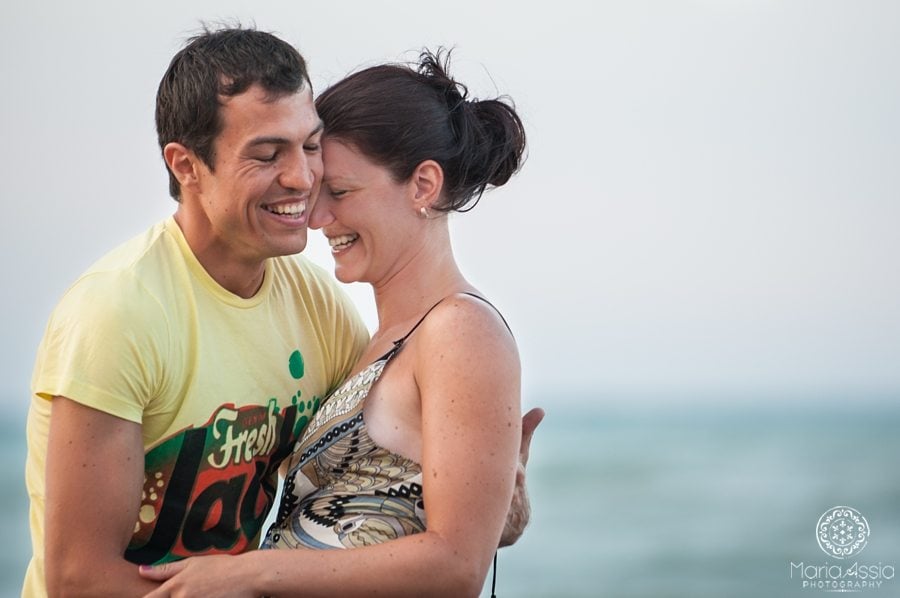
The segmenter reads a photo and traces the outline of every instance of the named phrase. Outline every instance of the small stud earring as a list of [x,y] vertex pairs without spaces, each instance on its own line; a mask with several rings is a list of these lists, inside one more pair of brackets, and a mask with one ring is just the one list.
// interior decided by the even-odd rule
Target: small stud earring
[[425,219],[428,219],[429,217],[427,209],[425,206],[421,206],[419,210],[420,215]]

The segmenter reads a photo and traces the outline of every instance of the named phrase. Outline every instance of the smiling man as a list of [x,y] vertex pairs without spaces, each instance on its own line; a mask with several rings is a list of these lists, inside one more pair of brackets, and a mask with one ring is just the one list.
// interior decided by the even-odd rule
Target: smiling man
[[276,491],[278,466],[325,395],[349,374],[369,336],[352,306],[326,273],[296,255],[307,246],[307,217],[322,177],[321,126],[303,59],[292,46],[264,32],[238,29],[208,32],[194,39],[174,57],[159,87],[156,116],[160,147],[170,174],[170,192],[178,202],[175,215],[105,256],[71,286],[53,313],[37,356],[28,426],[29,448],[27,471],[34,553],[26,577],[23,595],[141,595],[156,585],[139,578],[135,563],[159,563],[199,554],[233,553],[255,548]]

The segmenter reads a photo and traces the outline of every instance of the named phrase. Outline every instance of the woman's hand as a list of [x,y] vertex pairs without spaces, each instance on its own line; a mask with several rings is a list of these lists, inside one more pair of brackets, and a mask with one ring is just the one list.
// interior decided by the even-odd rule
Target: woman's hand
[[146,595],[145,598],[178,598],[202,596],[206,598],[255,598],[260,594],[254,591],[252,584],[257,575],[250,569],[242,566],[244,561],[243,556],[221,555],[190,557],[184,560],[154,566],[140,565],[139,574],[146,579],[163,583],[160,587]]

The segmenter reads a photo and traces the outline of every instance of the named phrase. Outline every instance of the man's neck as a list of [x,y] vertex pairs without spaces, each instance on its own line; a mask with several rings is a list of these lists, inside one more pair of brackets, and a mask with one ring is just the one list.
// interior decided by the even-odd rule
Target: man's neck
[[174,214],[174,220],[181,230],[190,249],[200,264],[213,280],[228,292],[243,298],[253,297],[260,289],[264,279],[266,266],[265,260],[243,261],[238,259],[229,250],[218,243],[215,235],[209,234],[207,228],[187,217],[181,209]]

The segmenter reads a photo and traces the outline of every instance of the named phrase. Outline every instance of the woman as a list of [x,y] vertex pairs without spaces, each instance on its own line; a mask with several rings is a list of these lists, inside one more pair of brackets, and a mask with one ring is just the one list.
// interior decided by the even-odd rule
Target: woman
[[172,576],[153,596],[178,595],[406,595],[478,595],[500,538],[513,492],[520,435],[520,367],[514,339],[500,313],[460,274],[451,249],[447,214],[471,209],[487,188],[505,184],[521,165],[525,144],[524,127],[512,107],[498,100],[467,100],[467,90],[449,77],[441,54],[424,53],[416,70],[394,65],[375,66],[352,75],[321,94],[316,107],[327,128],[322,143],[325,172],[321,193],[309,219],[311,227],[321,228],[330,241],[338,280],[368,282],[374,289],[379,323],[353,377],[325,401],[305,432],[291,460],[277,521],[264,539],[263,548],[359,548],[355,550],[263,550],[236,556],[198,557],[165,569],[142,569],[143,575],[160,580]]

